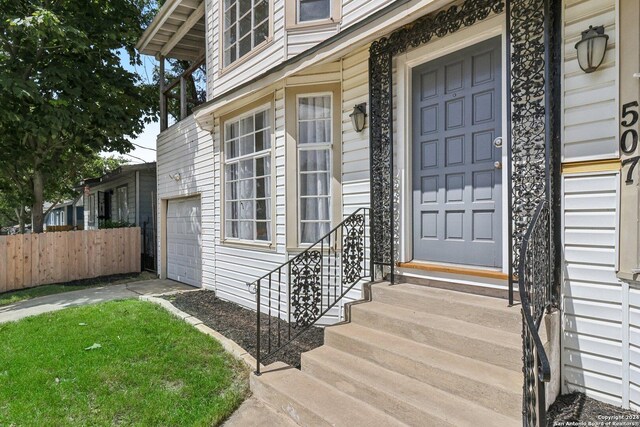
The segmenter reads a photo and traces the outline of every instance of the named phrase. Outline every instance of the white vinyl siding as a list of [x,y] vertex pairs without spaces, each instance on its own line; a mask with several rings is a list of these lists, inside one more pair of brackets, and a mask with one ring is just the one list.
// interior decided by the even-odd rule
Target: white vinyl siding
[[620,406],[622,405],[624,345],[623,320],[623,287],[616,277],[617,231],[618,210],[617,205],[619,173],[602,173],[590,175],[566,175],[563,180],[564,267],[563,296],[564,322],[562,369],[566,391],[579,390],[595,398]]
[[[616,34],[615,0],[565,0],[563,4],[564,15],[563,36],[563,47],[564,69],[562,82],[563,98],[562,157],[564,162],[584,161],[598,159],[617,158],[619,153],[617,138],[617,91]],[[587,29],[590,25],[604,25],[606,33],[609,37],[608,50],[602,65],[595,73],[586,74],[580,69],[576,57],[575,44],[581,39],[581,32]]]
[[[210,133],[197,127],[192,115],[166,130],[157,137],[157,199],[156,206],[162,206],[162,200],[173,199],[188,196],[200,195],[201,205],[201,230],[202,286],[211,290],[215,289],[215,253],[214,228],[214,172],[213,141]],[[158,226],[158,255],[167,249],[163,245],[162,227]],[[161,208],[157,208],[157,224],[161,224],[162,216]],[[161,272],[161,267],[162,256],[158,256],[158,267]],[[172,179],[177,174],[181,175],[179,181]]]

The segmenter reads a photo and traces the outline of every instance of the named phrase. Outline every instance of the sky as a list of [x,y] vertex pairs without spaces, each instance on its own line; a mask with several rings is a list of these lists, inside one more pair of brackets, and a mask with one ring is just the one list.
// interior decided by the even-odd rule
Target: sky
[[[132,163],[152,162],[156,160],[156,137],[159,133],[159,122],[152,122],[146,126],[143,132],[135,139],[130,140],[135,144],[135,150],[131,151],[128,155],[122,155]],[[124,50],[120,50],[119,53],[123,67],[131,72],[137,72],[145,82],[151,83],[152,79],[153,69],[157,62],[154,57],[146,56],[140,56],[143,62],[143,66],[131,66],[129,60],[129,56]]]

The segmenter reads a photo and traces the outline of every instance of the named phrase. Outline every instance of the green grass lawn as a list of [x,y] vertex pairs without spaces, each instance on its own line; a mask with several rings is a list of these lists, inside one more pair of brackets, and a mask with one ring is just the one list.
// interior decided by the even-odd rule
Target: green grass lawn
[[84,289],[95,287],[120,284],[136,281],[147,280],[153,279],[157,277],[154,273],[147,272],[143,272],[138,274],[129,274],[81,280],[69,283],[45,285],[31,288],[12,291],[0,294],[0,306],[12,304],[20,301],[43,296]]
[[[0,425],[35,425],[39,426],[92,425],[207,426],[219,424],[234,411],[248,393],[248,374],[244,365],[225,352],[219,343],[153,304],[131,299],[63,310],[0,325]],[[98,343],[98,348],[86,349]]]

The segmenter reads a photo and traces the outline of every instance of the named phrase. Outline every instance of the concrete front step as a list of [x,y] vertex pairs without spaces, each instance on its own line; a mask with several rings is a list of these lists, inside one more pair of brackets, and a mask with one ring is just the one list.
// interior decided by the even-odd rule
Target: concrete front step
[[486,407],[494,411],[510,417],[519,417],[521,409],[522,374],[518,372],[432,347],[355,324],[347,324],[325,328],[325,347],[329,347],[373,363],[384,368],[425,383],[444,391]]
[[223,425],[223,427],[262,427],[266,426],[293,427],[298,426],[287,415],[279,413],[254,396],[252,396],[243,403]]
[[363,401],[350,396],[327,384],[307,374],[280,362],[277,362],[265,368],[261,376],[251,375],[251,388],[255,396],[279,412],[286,414],[300,426],[308,426],[383,427],[402,426],[406,425]]
[[511,333],[443,316],[435,315],[413,309],[409,309],[393,305],[372,301],[372,302],[355,306],[351,310],[351,322],[384,332],[478,360],[517,371],[521,371],[521,337],[519,333]]
[[447,317],[509,332],[519,332],[521,321],[520,307],[508,307],[507,300],[491,297],[471,294],[405,283],[393,285],[386,283],[378,283],[371,286],[372,297],[373,301],[379,302],[428,313]]
[[387,369],[336,349],[325,346],[304,354],[302,360],[302,368],[304,372],[329,384],[345,393],[365,401],[391,415],[395,418],[411,426],[476,426],[480,425],[503,426],[512,426],[518,423],[518,412],[511,418],[417,380]]

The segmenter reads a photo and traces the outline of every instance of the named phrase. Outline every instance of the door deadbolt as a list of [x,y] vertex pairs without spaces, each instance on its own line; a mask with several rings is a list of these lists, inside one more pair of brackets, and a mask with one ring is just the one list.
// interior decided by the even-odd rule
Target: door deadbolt
[[503,142],[502,137],[496,137],[493,142],[494,146],[498,148],[501,148],[503,144]]

